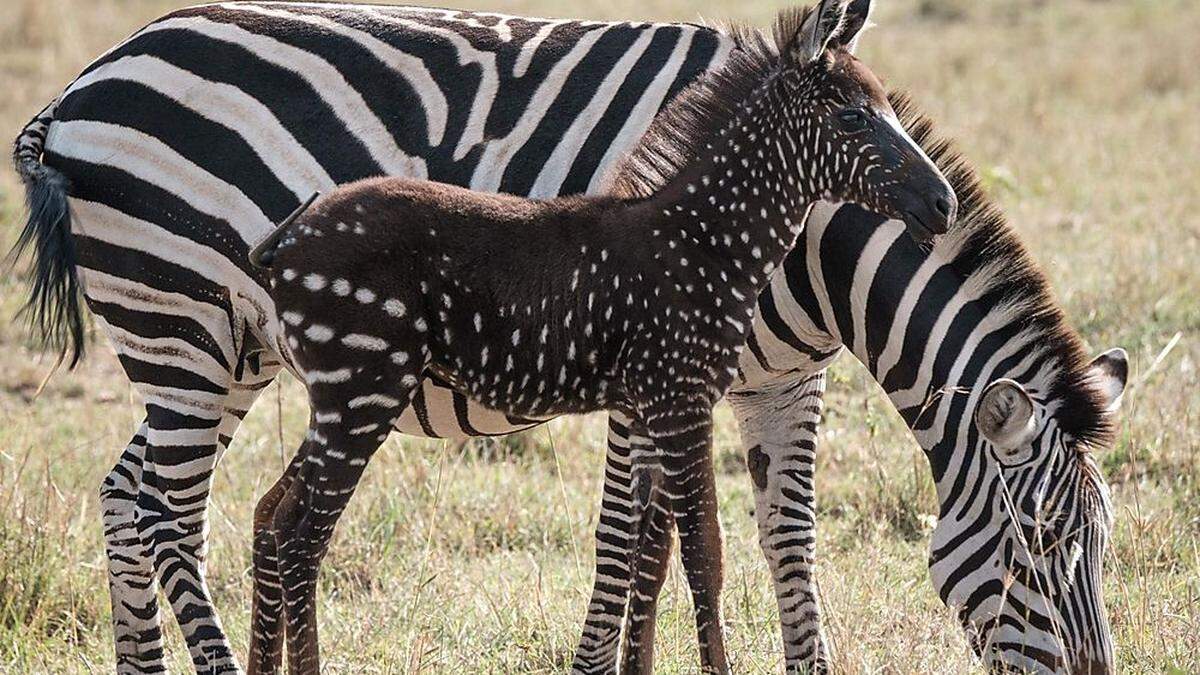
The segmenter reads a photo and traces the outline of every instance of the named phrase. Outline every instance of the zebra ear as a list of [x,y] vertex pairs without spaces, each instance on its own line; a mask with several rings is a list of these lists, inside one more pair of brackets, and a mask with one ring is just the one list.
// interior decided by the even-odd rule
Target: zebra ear
[[849,0],[822,0],[818,7],[808,12],[791,42],[790,55],[798,63],[806,63],[814,60],[820,56],[842,29]]
[[1103,353],[1095,358],[1089,365],[1088,370],[1090,383],[1100,392],[1103,399],[1106,413],[1114,413],[1119,409],[1127,382],[1128,374],[1128,354],[1123,348],[1114,348]]
[[875,3],[871,0],[850,0],[846,10],[842,29],[831,41],[830,46],[842,46],[849,52],[854,53],[861,35],[873,25],[870,21],[870,15]]
[[1023,461],[1020,457],[1030,450],[1029,443],[1037,433],[1037,423],[1033,401],[1021,384],[1008,378],[1002,378],[991,383],[985,388],[974,416],[977,427],[984,437],[993,444],[1006,461]]

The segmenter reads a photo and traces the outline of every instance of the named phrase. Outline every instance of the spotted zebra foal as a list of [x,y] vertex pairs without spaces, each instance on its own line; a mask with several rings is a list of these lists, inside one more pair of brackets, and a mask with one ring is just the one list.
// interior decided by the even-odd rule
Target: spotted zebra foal
[[710,448],[712,407],[731,385],[759,291],[793,245],[808,205],[819,199],[843,199],[904,220],[920,239],[945,230],[956,212],[955,192],[899,125],[878,81],[840,42],[846,2],[827,0],[816,10],[780,14],[774,43],[750,34],[724,67],[686,92],[617,172],[611,195],[538,201],[401,178],[368,179],[334,190],[257,249],[251,262],[270,265],[272,294],[284,326],[287,356],[307,385],[311,409],[310,429],[294,461],[256,509],[252,672],[276,671],[285,633],[291,673],[319,672],[315,592],[319,564],[337,521],[371,457],[395,424],[426,370],[493,409],[530,418],[613,409],[637,421],[657,447],[694,603],[702,665],[709,672],[727,672],[719,599],[723,573]]

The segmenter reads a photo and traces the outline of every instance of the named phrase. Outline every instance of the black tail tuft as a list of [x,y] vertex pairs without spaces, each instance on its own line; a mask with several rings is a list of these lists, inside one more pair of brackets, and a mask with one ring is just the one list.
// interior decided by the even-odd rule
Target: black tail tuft
[[71,217],[68,200],[70,185],[68,179],[59,171],[26,157],[17,157],[17,169],[26,186],[26,199],[29,212],[28,219],[9,256],[10,263],[14,261],[27,249],[32,249],[31,284],[29,297],[21,312],[46,345],[56,349],[64,356],[70,351],[70,367],[74,367],[85,353],[85,331],[80,299],[80,285],[77,277],[75,244],[71,232]]

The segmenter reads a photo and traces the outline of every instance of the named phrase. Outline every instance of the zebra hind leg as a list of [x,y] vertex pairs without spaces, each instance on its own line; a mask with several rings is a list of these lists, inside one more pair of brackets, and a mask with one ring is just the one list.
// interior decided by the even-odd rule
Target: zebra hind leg
[[145,456],[148,422],[144,421],[113,468],[103,480],[100,490],[100,502],[102,511],[116,657],[117,674],[165,673],[161,618],[157,596],[158,586],[151,556],[142,543],[135,522],[135,507],[141,481]]
[[632,546],[632,532],[634,528],[630,456],[632,447],[636,442],[630,418],[616,411],[610,413],[601,507],[595,533],[596,542],[594,587],[572,668],[573,675],[613,675],[617,672],[622,620],[625,613],[631,578],[629,556]]
[[747,455],[747,466],[753,482],[760,545],[771,569],[779,610],[787,673],[826,673],[830,667],[827,641],[821,629],[818,591],[815,578],[815,496],[813,480],[815,467],[817,436],[822,414],[825,376],[823,371],[814,375],[778,381],[750,392],[732,392],[728,397],[733,406]]
[[207,506],[214,469],[244,416],[263,389],[276,376],[281,364],[268,361],[238,382],[231,378],[223,383],[224,389],[205,394],[156,396],[146,387],[145,454],[133,510],[133,522],[144,551],[149,555],[158,578],[182,631],[196,672],[208,674],[239,673],[241,669],[220,622],[206,578],[208,538]]

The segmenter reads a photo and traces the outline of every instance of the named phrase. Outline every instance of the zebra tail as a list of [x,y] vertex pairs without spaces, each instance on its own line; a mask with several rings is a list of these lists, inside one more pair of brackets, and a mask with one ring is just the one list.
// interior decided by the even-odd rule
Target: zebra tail
[[54,117],[56,101],[48,106],[25,127],[15,141],[13,157],[16,170],[25,185],[28,218],[8,257],[8,264],[12,264],[28,249],[32,250],[29,297],[20,312],[45,345],[58,351],[62,358],[70,351],[70,368],[74,367],[85,354],[85,332],[81,304],[81,289],[76,269],[76,248],[71,232],[71,217],[68,199],[71,183],[61,172],[41,162],[46,133]]

